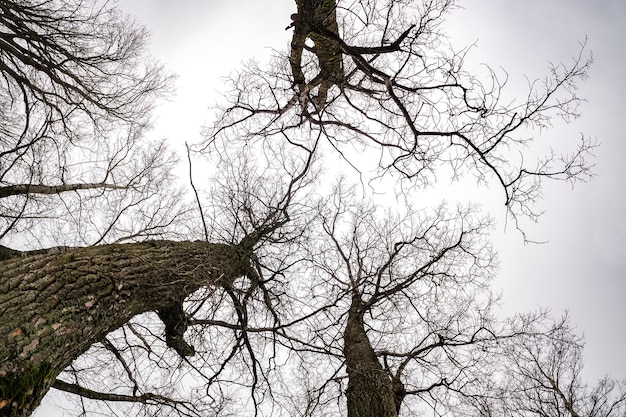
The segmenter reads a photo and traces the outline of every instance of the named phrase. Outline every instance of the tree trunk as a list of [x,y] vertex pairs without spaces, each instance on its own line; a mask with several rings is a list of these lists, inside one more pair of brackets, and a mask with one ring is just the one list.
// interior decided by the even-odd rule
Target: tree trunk
[[248,271],[249,263],[246,251],[237,246],[191,242],[152,241],[151,242],[43,251],[32,254],[9,253],[0,264],[0,416],[28,416],[33,412],[60,372],[91,346],[138,314],[168,308],[201,287],[230,282]]
[[[336,0],[296,0],[298,10],[297,14],[292,15],[294,32],[291,43],[291,49],[289,59],[294,79],[294,85],[298,87],[299,94],[307,95],[309,90],[319,86],[314,102],[319,112],[326,105],[328,90],[334,85],[343,81],[344,77],[341,48],[335,40],[320,32],[326,31],[338,38],[339,32],[336,13]],[[307,39],[313,40],[314,48],[308,48],[316,54],[318,59],[319,73],[307,83],[302,65],[302,52],[307,49],[306,44]]]
[[347,399],[348,417],[397,417],[397,406],[391,379],[385,372],[379,362],[364,328],[363,312],[359,308],[361,303],[359,296],[354,296],[350,310],[344,335],[344,352],[349,380],[346,395]]

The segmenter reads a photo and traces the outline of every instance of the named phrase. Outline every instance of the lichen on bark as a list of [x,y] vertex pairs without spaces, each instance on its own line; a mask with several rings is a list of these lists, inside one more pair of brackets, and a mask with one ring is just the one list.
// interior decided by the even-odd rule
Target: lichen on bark
[[[237,278],[250,273],[249,249],[233,245],[190,242],[152,241],[140,243],[110,245],[19,253],[15,251],[0,262],[0,308],[4,317],[0,322],[0,415],[28,415],[33,411],[58,374],[92,345],[139,314],[169,308],[202,287],[228,285]],[[22,402],[23,393],[31,393],[32,401]]]
[[40,364],[19,372],[0,375],[0,416],[26,416],[38,405],[40,397],[49,389],[55,378],[53,367],[49,362],[41,362]]

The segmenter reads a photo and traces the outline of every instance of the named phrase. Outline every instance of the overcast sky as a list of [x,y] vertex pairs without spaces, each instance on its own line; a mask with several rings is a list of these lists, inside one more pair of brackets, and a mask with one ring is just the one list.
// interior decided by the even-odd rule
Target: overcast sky
[[568,63],[579,47],[578,43],[588,37],[588,49],[593,52],[594,62],[587,81],[580,86],[580,95],[589,101],[582,107],[583,116],[570,126],[555,125],[545,138],[560,144],[573,139],[581,132],[598,140],[602,145],[596,152],[596,176],[591,183],[578,185],[573,190],[565,184],[551,184],[545,188],[544,202],[545,214],[533,231],[538,240],[548,240],[549,244],[522,246],[514,233],[501,234],[496,239],[502,262],[502,271],[498,282],[503,288],[508,311],[519,311],[537,306],[551,307],[555,315],[569,308],[572,321],[587,338],[585,358],[587,375],[594,379],[608,373],[626,380],[626,204],[626,184],[623,180],[626,150],[626,134],[622,126],[626,109],[626,80],[623,75],[626,62],[626,2],[618,0],[537,0],[518,2],[491,0],[466,1],[466,9],[458,12],[451,19],[451,35],[468,41],[476,38],[479,45],[472,56],[492,65],[502,65],[513,78],[523,82],[522,73],[536,79],[546,70],[548,61]]
[[[526,78],[535,79],[547,74],[548,62],[569,64],[579,50],[579,44],[587,37],[589,51],[593,52],[594,61],[588,81],[580,86],[580,95],[589,101],[583,106],[583,117],[568,127],[558,123],[543,136],[558,147],[574,143],[581,132],[598,140],[602,145],[596,152],[596,176],[591,183],[579,185],[573,189],[565,184],[547,184],[542,205],[546,212],[537,226],[528,228],[532,238],[550,241],[543,245],[523,245],[520,235],[510,228],[504,233],[504,222],[499,223],[495,237],[502,263],[502,270],[496,285],[502,287],[508,313],[549,306],[557,316],[568,308],[573,322],[587,338],[586,364],[588,374],[594,378],[607,373],[626,378],[626,208],[626,184],[622,181],[626,152],[626,134],[621,125],[626,121],[626,81],[625,76],[626,2],[622,0],[530,0],[522,2],[495,0],[474,0],[461,3],[463,8],[450,15],[447,27],[453,43],[460,46],[477,43],[470,56],[470,63],[486,63],[495,68],[501,66],[508,71],[512,87],[526,87]],[[257,1],[197,0],[121,0],[120,6],[136,16],[152,33],[151,52],[179,75],[177,98],[172,103],[162,106],[154,134],[178,143],[197,140],[200,126],[209,121],[208,107],[218,100],[224,85],[220,79],[245,60],[253,58],[263,61],[275,49],[286,49],[291,32],[283,30],[295,8],[294,0]],[[497,203],[491,210],[502,221],[504,208]]]
[[[557,147],[575,142],[580,132],[597,139],[602,145],[596,152],[596,176],[591,183],[579,185],[572,190],[566,183],[546,185],[542,206],[546,211],[539,224],[528,229],[533,239],[550,241],[543,245],[524,245],[521,236],[512,229],[504,231],[504,207],[497,204],[487,207],[500,222],[493,237],[503,265],[495,287],[503,289],[506,313],[549,307],[557,317],[568,308],[573,325],[586,336],[586,374],[592,381],[606,374],[626,379],[626,185],[623,180],[626,163],[626,131],[622,126],[626,121],[626,80],[624,76],[626,61],[626,0],[470,0],[462,3],[465,9],[457,10],[449,19],[447,29],[455,45],[463,46],[476,42],[469,64],[486,63],[496,68],[502,66],[509,74],[512,86],[526,86],[525,75],[534,80],[547,74],[548,61],[568,63],[579,50],[579,43],[588,37],[588,50],[593,52],[594,61],[589,80],[580,86],[580,95],[589,101],[582,107],[583,117],[569,126],[558,124],[543,136]],[[179,144],[198,140],[201,126],[210,120],[209,106],[218,100],[223,84],[219,77],[227,75],[244,60],[255,58],[262,62],[275,49],[286,50],[291,32],[284,30],[296,8],[294,0],[119,0],[119,6],[145,24],[152,33],[150,52],[179,76],[177,94],[173,101],[160,107],[153,135]]]

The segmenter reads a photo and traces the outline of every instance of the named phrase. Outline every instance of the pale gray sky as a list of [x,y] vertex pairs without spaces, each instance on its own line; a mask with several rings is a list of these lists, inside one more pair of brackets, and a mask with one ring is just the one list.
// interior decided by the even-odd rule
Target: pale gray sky
[[626,150],[626,132],[622,127],[626,105],[626,80],[623,75],[626,62],[626,2],[619,0],[533,0],[522,2],[507,2],[495,0],[474,0],[465,4],[465,10],[458,11],[451,19],[451,35],[469,42],[478,39],[474,57],[493,66],[500,65],[507,69],[512,79],[524,81],[519,75],[526,74],[531,78],[539,77],[547,69],[547,61],[567,63],[578,50],[578,43],[588,37],[588,49],[593,52],[594,62],[587,81],[580,86],[580,95],[588,100],[582,108],[583,116],[570,126],[555,125],[553,130],[545,133],[546,139],[562,144],[575,139],[580,132],[598,139],[602,146],[596,151],[596,176],[591,183],[578,185],[572,190],[565,184],[550,184],[545,188],[543,205],[546,212],[532,232],[540,240],[548,240],[549,244],[522,246],[513,232],[497,236],[498,247],[502,261],[502,270],[498,282],[503,288],[507,311],[518,311],[539,306],[551,307],[555,315],[569,308],[572,322],[587,338],[585,358],[587,375],[594,379],[610,372],[615,377],[626,379],[626,184],[622,180]]
[[[502,270],[494,286],[503,290],[505,312],[509,313],[549,306],[556,317],[567,309],[577,330],[586,336],[586,374],[592,381],[605,374],[626,379],[626,197],[626,185],[622,181],[626,151],[626,131],[620,125],[626,121],[626,80],[623,74],[626,66],[626,2],[622,0],[529,0],[521,2],[498,0],[469,0],[449,18],[447,28],[455,46],[476,43],[469,64],[486,63],[495,68],[501,66],[507,70],[513,87],[525,87],[525,74],[531,79],[547,75],[548,61],[568,63],[586,37],[594,58],[589,80],[580,86],[580,95],[589,100],[583,107],[583,117],[569,126],[556,123],[553,129],[543,134],[545,140],[553,141],[557,148],[575,142],[580,132],[597,139],[602,145],[596,152],[596,176],[591,183],[579,185],[572,190],[567,184],[546,184],[542,206],[546,212],[538,225],[527,227],[532,238],[550,241],[543,245],[524,245],[521,236],[511,227],[504,233],[503,208],[497,200],[487,207],[500,222],[493,237],[501,259]],[[275,49],[285,50],[291,33],[284,29],[296,7],[293,0],[260,1],[256,0],[119,0],[119,7],[132,14],[152,32],[151,53],[179,76],[177,94],[173,101],[160,106],[153,134],[180,145],[198,140],[201,127],[211,116],[207,108],[218,100],[223,84],[219,77],[227,75],[244,60],[255,58],[262,61]],[[47,407],[37,415],[50,415]]]
[[[470,63],[483,63],[508,70],[511,86],[524,88],[528,79],[542,78],[547,72],[549,62],[567,64],[579,50],[579,43],[588,38],[588,49],[595,56],[589,79],[580,86],[580,95],[589,101],[582,106],[583,117],[568,126],[558,123],[542,137],[560,150],[576,142],[580,132],[598,139],[602,146],[596,152],[596,176],[591,183],[578,185],[572,190],[567,184],[547,183],[542,206],[546,212],[538,225],[527,227],[532,238],[549,241],[543,245],[523,245],[520,235],[511,228],[504,234],[504,222],[500,223],[494,237],[502,264],[502,271],[495,285],[503,288],[506,312],[512,312],[549,306],[557,316],[568,308],[573,323],[587,338],[586,361],[588,375],[593,378],[609,373],[626,379],[626,186],[621,179],[626,151],[626,131],[621,127],[626,109],[626,79],[623,74],[626,63],[626,25],[626,2],[619,0],[530,0],[522,2],[495,0],[474,0],[461,3],[462,7],[449,17],[447,29],[455,45],[463,46],[478,42],[470,55]],[[291,33],[284,30],[295,7],[294,0],[255,1],[199,0],[126,0],[119,3],[122,8],[137,16],[153,34],[151,52],[179,75],[178,95],[173,102],[162,106],[154,134],[177,143],[197,140],[201,124],[211,119],[207,108],[217,100],[223,87],[220,77],[227,75],[243,61],[254,58],[262,61],[275,49],[286,49]],[[502,221],[504,209],[497,200],[490,210]]]

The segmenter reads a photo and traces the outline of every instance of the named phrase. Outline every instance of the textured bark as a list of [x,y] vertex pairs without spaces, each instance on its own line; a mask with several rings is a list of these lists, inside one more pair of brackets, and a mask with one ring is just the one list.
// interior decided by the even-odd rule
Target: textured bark
[[[305,95],[314,87],[319,86],[315,100],[315,104],[320,111],[327,102],[328,90],[334,85],[340,83],[344,77],[342,65],[342,55],[341,50],[335,38],[339,37],[339,31],[337,21],[335,0],[296,0],[298,10],[297,14],[292,15],[294,31],[291,44],[290,63],[294,80],[294,86],[298,87],[298,94]],[[314,78],[307,83],[302,67],[302,55],[307,38],[312,40],[314,44],[312,50],[318,58],[319,72]],[[328,32],[332,37],[327,36]]]
[[165,310],[174,306],[184,297],[202,287],[223,284],[247,273],[249,266],[249,253],[237,246],[199,242],[152,241],[144,243],[53,250],[22,256],[7,252],[8,258],[0,261],[0,390],[0,416],[27,416],[33,411],[61,371],[92,345],[136,315],[150,311]]
[[397,417],[397,405],[391,378],[384,371],[377,358],[365,331],[363,313],[360,309],[360,299],[355,295],[350,309],[344,336],[344,352],[349,380],[346,395],[347,399],[348,417]]

